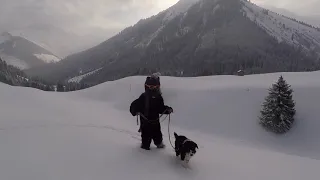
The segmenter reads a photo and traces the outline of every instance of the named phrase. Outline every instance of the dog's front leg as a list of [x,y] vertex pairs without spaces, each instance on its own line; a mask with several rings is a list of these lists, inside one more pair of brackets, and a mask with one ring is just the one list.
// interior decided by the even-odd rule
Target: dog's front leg
[[181,160],[184,161],[185,159],[185,153],[182,153],[181,156]]
[[185,163],[188,164],[190,160],[191,157],[189,153],[188,153],[185,158]]
[[188,163],[189,165],[188,161],[189,162],[186,156],[185,157],[183,161],[181,161],[181,164],[183,167],[188,169],[189,167]]

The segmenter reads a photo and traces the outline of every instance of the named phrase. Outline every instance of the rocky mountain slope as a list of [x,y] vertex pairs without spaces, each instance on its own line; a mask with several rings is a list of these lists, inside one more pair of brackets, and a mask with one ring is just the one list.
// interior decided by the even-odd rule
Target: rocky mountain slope
[[2,33],[0,36],[0,57],[8,64],[16,67],[23,70],[31,68],[40,66],[48,63],[55,62],[59,61],[60,59],[49,51],[33,42],[29,40],[19,36],[13,36],[12,34],[8,33]]
[[117,79],[132,75],[145,74],[157,71],[164,75],[179,76],[193,76],[219,74],[234,74],[241,68],[246,74],[285,71],[306,71],[319,69],[320,37],[320,30],[306,24],[298,22],[261,8],[249,2],[242,0],[180,0],[177,4],[158,14],[149,18],[141,20],[133,26],[125,29],[115,36],[93,48],[70,56],[56,64],[32,69],[25,71],[31,75],[37,75],[52,81],[67,80],[91,72],[96,72],[82,78],[83,82],[94,84]]

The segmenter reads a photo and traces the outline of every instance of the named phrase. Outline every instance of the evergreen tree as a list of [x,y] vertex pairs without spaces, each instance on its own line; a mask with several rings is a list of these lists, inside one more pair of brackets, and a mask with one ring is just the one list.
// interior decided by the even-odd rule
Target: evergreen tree
[[269,131],[279,134],[285,133],[290,130],[293,124],[294,120],[294,116],[296,112],[295,107],[295,103],[292,98],[292,94],[293,90],[291,88],[283,78],[282,76],[277,80],[279,81],[271,86],[273,87],[269,89],[269,95],[265,98],[265,102],[263,104],[263,108],[261,111],[261,116],[259,117],[261,125]]
[[62,83],[58,83],[57,86],[57,92],[64,92],[64,90],[65,92],[64,87]]
[[51,87],[49,86],[51,85],[46,85],[45,90],[46,91],[53,91]]

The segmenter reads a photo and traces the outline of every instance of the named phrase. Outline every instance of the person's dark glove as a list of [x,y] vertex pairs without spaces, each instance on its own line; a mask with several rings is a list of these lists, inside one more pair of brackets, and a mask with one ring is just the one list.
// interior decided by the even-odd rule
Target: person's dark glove
[[173,113],[173,109],[170,107],[168,107],[166,111],[169,115],[170,114]]
[[138,116],[142,113],[139,112],[135,112],[137,113],[133,114],[133,116]]
[[140,112],[131,112],[132,116],[135,116],[140,115]]

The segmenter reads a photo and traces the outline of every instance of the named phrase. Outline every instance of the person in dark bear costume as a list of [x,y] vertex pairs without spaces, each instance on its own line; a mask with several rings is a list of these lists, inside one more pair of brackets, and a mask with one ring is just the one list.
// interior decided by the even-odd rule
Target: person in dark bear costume
[[133,116],[140,115],[140,129],[142,141],[141,148],[146,150],[150,150],[150,146],[152,139],[157,148],[164,148],[163,139],[161,131],[161,127],[159,118],[159,114],[169,114],[173,112],[173,110],[171,107],[164,105],[164,101],[161,95],[160,90],[160,81],[159,77],[150,76],[146,78],[145,85],[145,92],[141,94],[139,98],[133,101],[130,106],[130,112]]

